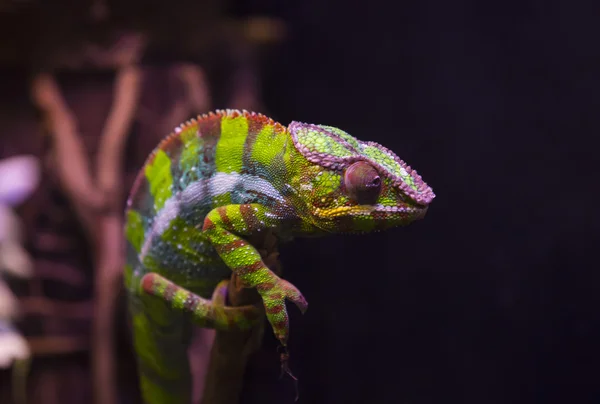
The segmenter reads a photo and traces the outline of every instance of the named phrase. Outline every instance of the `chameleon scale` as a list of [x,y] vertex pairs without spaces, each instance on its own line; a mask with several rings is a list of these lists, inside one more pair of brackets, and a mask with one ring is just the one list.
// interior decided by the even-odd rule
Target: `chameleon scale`
[[362,142],[338,128],[294,122],[286,127],[261,114],[235,110],[218,110],[184,123],[162,141],[147,159],[132,188],[125,213],[126,259],[125,278],[133,324],[134,344],[138,358],[143,398],[146,403],[189,403],[191,391],[189,366],[186,353],[190,323],[223,330],[246,329],[262,319],[262,314],[253,307],[232,308],[224,306],[227,282],[233,270],[246,288],[256,288],[262,299],[266,315],[275,335],[284,347],[287,343],[289,324],[285,301],[290,300],[304,313],[308,305],[301,292],[292,284],[274,274],[263,262],[256,248],[247,241],[253,235],[266,231],[273,232],[285,240],[298,236],[321,236],[330,233],[365,233],[408,224],[423,217],[435,195],[417,173],[391,151],[373,142]]

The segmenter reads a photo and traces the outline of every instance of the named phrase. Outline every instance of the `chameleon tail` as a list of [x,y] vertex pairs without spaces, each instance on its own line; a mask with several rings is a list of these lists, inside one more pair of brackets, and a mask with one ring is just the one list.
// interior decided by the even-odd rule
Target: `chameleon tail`
[[132,321],[133,342],[137,357],[141,391],[144,403],[149,404],[190,404],[192,390],[190,369],[187,351],[191,338],[191,331],[188,323],[183,317],[183,313],[172,310],[163,300],[143,293],[141,289],[140,278],[132,274],[128,281],[129,305]]
[[190,340],[189,330],[184,329],[185,322],[181,315],[170,310],[164,303],[157,300],[143,298],[138,304],[143,305],[145,309],[132,308],[133,330],[134,347],[138,357],[138,365],[142,397],[146,404],[188,404],[191,399],[191,379],[187,351]]

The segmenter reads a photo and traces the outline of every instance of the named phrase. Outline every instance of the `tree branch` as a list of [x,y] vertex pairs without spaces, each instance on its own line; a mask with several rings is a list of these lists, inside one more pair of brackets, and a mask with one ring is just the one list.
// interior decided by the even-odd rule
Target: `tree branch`
[[101,136],[101,141],[97,158],[97,182],[100,192],[108,194],[113,203],[119,204],[113,207],[119,210],[121,195],[114,193],[122,187],[120,181],[123,170],[122,166],[126,140],[135,116],[141,88],[141,73],[138,66],[126,66],[119,71],[116,78],[114,100]]
[[53,355],[68,354],[89,349],[89,339],[81,337],[72,337],[59,336],[55,337],[27,337],[26,340],[31,350],[32,356],[47,355]]
[[54,159],[60,181],[81,219],[86,229],[93,234],[94,222],[91,210],[100,210],[104,204],[104,199],[95,187],[89,168],[83,143],[77,132],[76,120],[63,98],[57,83],[52,75],[45,73],[41,73],[32,80],[32,96],[34,103],[41,109],[54,140]]
[[59,280],[69,285],[69,286],[78,287],[86,284],[86,278],[83,273],[73,266],[49,260],[40,260],[35,260],[36,272],[36,277],[43,279]]
[[122,188],[123,156],[126,140],[132,124],[139,99],[141,79],[140,69],[136,66],[125,66],[118,73],[115,84],[114,100],[102,134],[97,161],[97,179],[98,187],[107,197],[107,208],[100,220],[100,235],[97,256],[97,264],[95,275],[95,313],[92,326],[92,356],[95,396],[95,402],[99,404],[111,404],[116,402],[117,393],[116,391],[114,357],[114,317],[117,299],[121,286],[121,273],[123,266],[122,244],[123,240],[122,230],[123,226],[121,210]]
[[19,302],[20,306],[20,312],[25,315],[41,315],[51,317],[53,317],[88,319],[93,313],[93,307],[92,303],[87,301],[83,302],[70,302],[58,301],[42,297],[22,297]]
[[32,98],[43,113],[54,141],[53,148],[58,177],[77,213],[94,247],[95,269],[95,301],[92,329],[92,357],[95,394],[94,399],[97,404],[111,404],[116,402],[116,385],[114,379],[114,326],[113,322],[117,296],[119,292],[123,260],[122,247],[122,217],[121,213],[123,158],[126,140],[137,110],[141,84],[141,71],[135,64],[142,52],[144,42],[136,35],[124,39],[126,45],[133,40],[137,46],[124,46],[120,43],[106,52],[93,48],[88,48],[89,56],[97,63],[115,63],[120,66],[115,83],[114,100],[102,133],[96,164],[96,177],[91,173],[82,140],[77,132],[76,119],[63,98],[55,80],[50,74],[42,73],[35,77],[32,83]]
[[[217,331],[211,353],[209,365],[205,383],[205,388],[201,404],[232,404],[238,402],[242,390],[245,370],[249,358],[260,346],[264,329],[264,320],[248,331]],[[277,249],[277,238],[272,234],[266,233],[249,241],[257,247],[266,265],[277,274],[281,273]],[[256,290],[243,288],[237,276],[233,273],[228,290],[228,301],[231,306],[239,306],[251,304],[255,304],[262,309],[262,301]]]

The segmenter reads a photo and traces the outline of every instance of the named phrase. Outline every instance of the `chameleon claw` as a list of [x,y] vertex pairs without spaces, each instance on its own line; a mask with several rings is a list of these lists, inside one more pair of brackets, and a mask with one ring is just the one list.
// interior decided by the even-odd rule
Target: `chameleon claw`
[[277,288],[283,292],[285,297],[295,304],[301,312],[304,315],[308,307],[308,303],[298,288],[289,282],[283,279],[279,279],[277,282]]
[[[296,395],[294,400],[296,403],[299,399],[298,378],[294,376],[289,367],[289,360],[290,356],[287,347],[283,345],[278,346],[278,351],[280,355],[281,367],[281,371],[279,379],[281,380],[286,373],[294,382],[294,384]],[[283,352],[279,352],[281,348],[283,348]]]

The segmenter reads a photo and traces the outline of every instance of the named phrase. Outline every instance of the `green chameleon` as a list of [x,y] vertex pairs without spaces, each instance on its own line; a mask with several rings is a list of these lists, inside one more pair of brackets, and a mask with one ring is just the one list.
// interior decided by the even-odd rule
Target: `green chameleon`
[[256,248],[246,240],[262,231],[271,231],[284,240],[297,236],[315,236],[336,233],[365,233],[407,224],[423,217],[435,195],[418,174],[392,152],[376,143],[361,141],[334,127],[293,122],[286,127],[261,114],[235,110],[221,110],[200,116],[178,127],[158,145],[149,157],[133,185],[126,209],[126,257],[125,278],[133,324],[134,345],[138,359],[143,399],[148,403],[189,403],[191,392],[189,364],[186,351],[189,338],[183,330],[185,323],[224,330],[249,328],[259,320],[262,312],[248,305],[238,308],[224,306],[228,280],[233,270],[245,287],[256,288],[263,302],[267,319],[281,344],[286,347],[289,330],[286,299],[296,304],[303,313],[308,304],[299,290],[265,266]]

